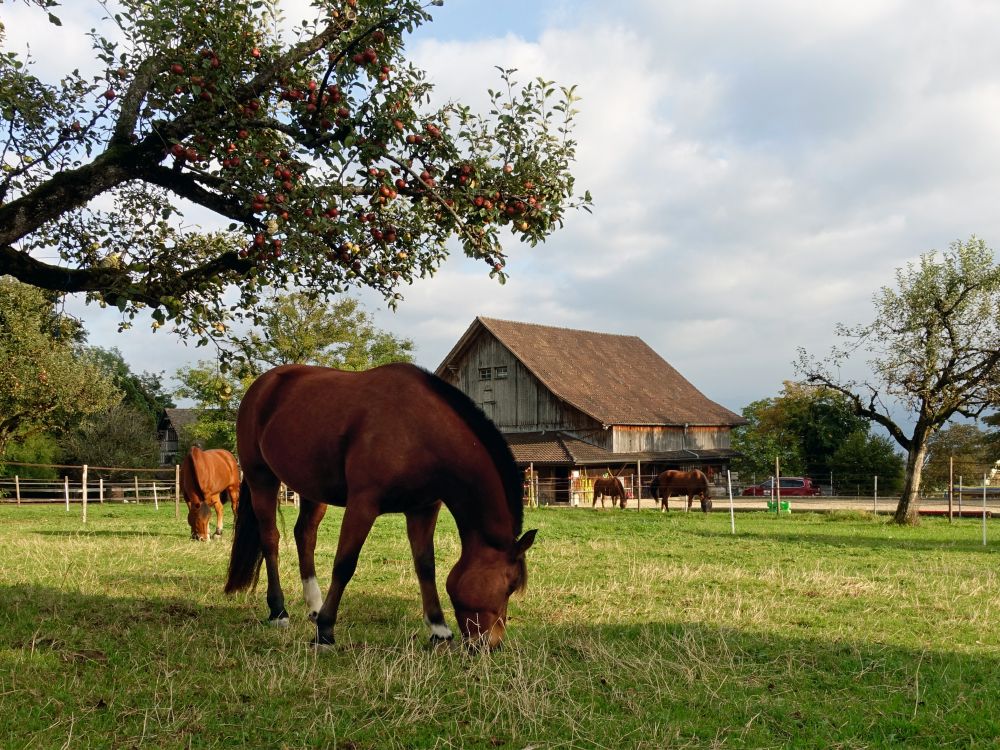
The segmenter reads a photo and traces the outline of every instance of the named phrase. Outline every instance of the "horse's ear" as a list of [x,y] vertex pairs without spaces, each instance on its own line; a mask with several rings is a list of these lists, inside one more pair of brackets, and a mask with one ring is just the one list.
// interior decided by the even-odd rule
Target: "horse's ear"
[[526,532],[515,542],[511,553],[513,558],[516,559],[523,557],[526,552],[532,545],[535,539],[537,532],[537,528]]

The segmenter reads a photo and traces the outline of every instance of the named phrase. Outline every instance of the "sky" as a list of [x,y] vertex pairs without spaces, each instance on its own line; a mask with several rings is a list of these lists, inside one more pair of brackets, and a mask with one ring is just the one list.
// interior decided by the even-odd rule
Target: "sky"
[[[412,60],[427,70],[439,96],[484,108],[487,88],[497,82],[494,66],[517,67],[523,80],[539,76],[579,88],[577,187],[593,193],[594,212],[570,214],[563,229],[535,249],[507,239],[509,281],[504,287],[489,279],[485,267],[453,254],[434,278],[416,281],[395,313],[376,294],[359,295],[382,329],[415,342],[417,363],[434,370],[477,315],[640,337],[710,398],[738,412],[750,401],[776,395],[795,372],[798,347],[823,356],[835,342],[835,325],[870,321],[873,294],[922,253],[977,234],[995,248],[1000,241],[1000,132],[1000,48],[993,37],[1000,26],[1000,4],[969,0],[943,2],[762,0],[751,4],[735,0],[598,2],[594,0],[448,0],[408,43]],[[76,0],[64,6],[62,30],[50,26],[41,13],[19,3],[0,5],[12,49],[31,43],[40,74],[87,62],[87,37],[96,3]],[[84,319],[93,344],[118,347],[134,369],[167,373],[211,355],[161,331],[117,332],[117,317],[71,300],[66,308]],[[306,2],[284,2],[292,17]]]

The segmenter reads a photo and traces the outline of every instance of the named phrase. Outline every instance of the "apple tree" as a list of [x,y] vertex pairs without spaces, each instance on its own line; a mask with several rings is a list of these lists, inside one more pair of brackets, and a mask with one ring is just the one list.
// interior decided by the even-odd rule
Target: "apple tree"
[[[840,326],[837,334],[845,341],[821,361],[801,350],[797,367],[809,383],[830,388],[846,397],[855,413],[882,426],[906,453],[905,474],[894,518],[899,524],[916,523],[923,475],[933,437],[955,416],[977,419],[1000,404],[1000,267],[995,264],[992,250],[981,239],[974,237],[965,242],[954,241],[947,251],[922,253],[918,261],[896,271],[896,288],[884,287],[874,296],[875,318],[871,323],[852,327]],[[867,356],[871,377],[852,380],[841,375],[843,365],[856,356]]]
[[4,458],[9,447],[22,446],[31,439],[64,433],[89,415],[100,414],[121,400],[121,393],[99,364],[82,345],[83,333],[75,321],[60,314],[49,294],[6,277],[0,277],[0,459]]
[[[58,82],[34,76],[31,61],[0,48],[0,107],[5,121],[0,139],[0,272],[54,293],[84,293],[91,302],[119,307],[126,327],[141,314],[203,344],[224,335],[232,317],[258,322],[265,288],[298,288],[325,295],[368,286],[395,305],[405,285],[435,272],[453,243],[503,282],[506,255],[500,240],[510,234],[533,246],[561,226],[568,209],[589,208],[590,194],[576,195],[570,168],[574,160],[574,91],[540,79],[520,84],[513,69],[500,69],[488,112],[476,113],[460,102],[432,103],[432,82],[407,59],[404,41],[442,0],[312,0],[312,16],[287,33],[278,0],[160,0],[119,0],[98,4],[108,15],[91,34],[97,72],[91,76],[68,70]],[[37,14],[58,23],[59,6],[52,0],[35,0]],[[219,219],[217,231],[202,231],[196,223],[209,213]]]

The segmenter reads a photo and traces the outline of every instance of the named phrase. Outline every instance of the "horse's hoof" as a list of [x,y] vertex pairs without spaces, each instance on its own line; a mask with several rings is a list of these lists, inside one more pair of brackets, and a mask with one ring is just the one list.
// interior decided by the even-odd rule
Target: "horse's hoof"
[[309,621],[316,624],[318,617],[318,611],[310,611],[307,616]]
[[283,629],[289,627],[290,623],[289,617],[285,615],[273,618],[267,620],[267,624],[271,626],[276,628]]
[[317,633],[312,642],[313,646],[320,650],[329,650],[335,643],[335,638],[332,631],[326,632],[317,629]]
[[431,635],[429,641],[429,645],[432,650],[445,649],[451,649],[454,645],[454,636],[450,635],[446,637],[435,635]]
[[217,538],[220,539],[223,537],[223,533],[220,529],[213,534],[213,539]]

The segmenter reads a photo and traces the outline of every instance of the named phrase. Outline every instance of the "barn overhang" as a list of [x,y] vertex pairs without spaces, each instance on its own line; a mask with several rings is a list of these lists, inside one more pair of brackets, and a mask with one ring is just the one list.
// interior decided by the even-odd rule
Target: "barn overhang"
[[732,449],[691,449],[655,452],[651,451],[623,453],[615,453],[587,442],[566,432],[541,432],[505,433],[505,438],[518,465],[524,467],[529,465],[574,467],[634,465],[638,463],[667,465],[713,464],[724,465],[740,454]]

